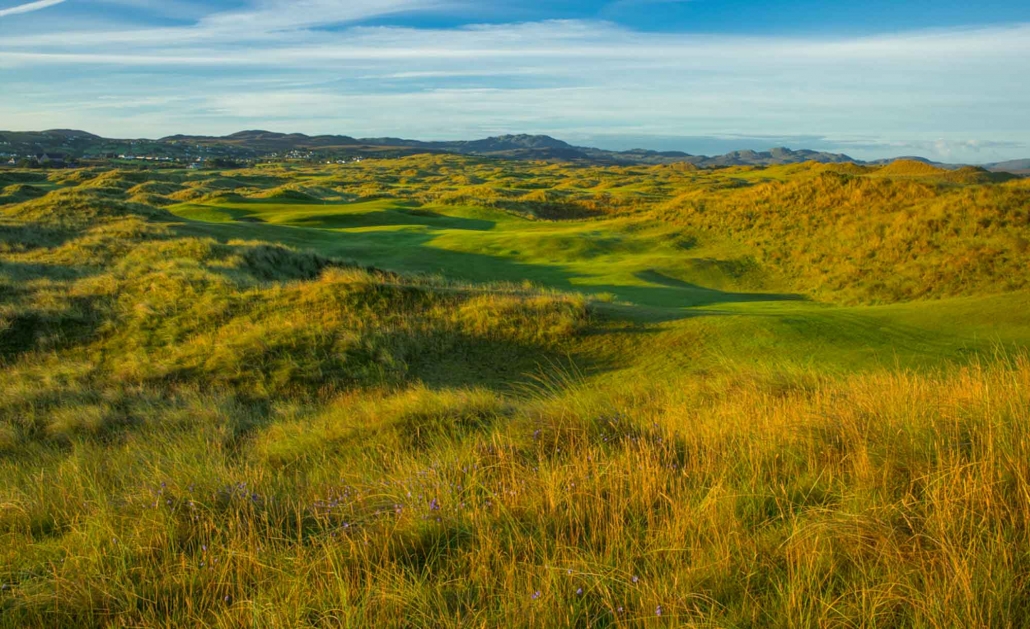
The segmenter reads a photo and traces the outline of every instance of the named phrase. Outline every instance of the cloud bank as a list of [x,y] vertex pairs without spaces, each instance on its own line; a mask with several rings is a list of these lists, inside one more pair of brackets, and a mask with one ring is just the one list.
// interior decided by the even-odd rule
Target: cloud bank
[[456,7],[458,1],[424,0],[264,0],[173,26],[106,25],[99,29],[23,34],[0,32],[0,71],[16,97],[0,101],[1,126],[32,128],[76,126],[104,134],[150,136],[176,132],[224,133],[254,126],[301,132],[453,139],[506,132],[542,132],[573,139],[600,139],[614,146],[635,137],[668,146],[670,138],[718,137],[730,141],[769,136],[823,138],[824,148],[848,149],[858,157],[917,152],[933,157],[970,161],[991,161],[1030,154],[1030,133],[1024,119],[1029,108],[1030,24],[911,32],[851,38],[721,36],[638,32],[604,21],[574,20],[427,28],[361,25],[371,18]]

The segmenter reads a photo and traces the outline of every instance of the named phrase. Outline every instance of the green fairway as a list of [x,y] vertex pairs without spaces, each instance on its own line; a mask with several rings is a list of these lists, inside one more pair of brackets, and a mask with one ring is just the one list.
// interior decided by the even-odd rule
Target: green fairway
[[248,238],[283,242],[331,255],[353,258],[362,263],[405,272],[435,273],[471,281],[529,281],[552,288],[613,295],[615,299],[643,306],[682,308],[738,302],[797,300],[804,298],[769,289],[770,281],[740,259],[729,257],[726,248],[680,246],[667,234],[639,230],[641,224],[626,220],[542,222],[490,209],[447,206],[418,206],[410,202],[391,200],[344,204],[288,204],[263,202],[183,204],[168,209],[184,219],[213,223],[190,233],[209,232],[224,238]]
[[[673,231],[629,219],[540,221],[485,208],[442,206],[420,207],[409,201],[381,200],[371,202],[311,204],[258,201],[176,205],[169,210],[190,222],[180,227],[184,233],[230,239],[274,241],[391,270],[434,274],[474,282],[529,282],[553,289],[579,291],[614,303],[601,309],[649,326],[647,342],[632,349],[622,344],[641,342],[638,332],[628,339],[614,333],[603,342],[612,345],[602,353],[624,357],[614,362],[650,369],[697,370],[718,363],[786,365],[846,370],[875,366],[925,366],[1021,348],[1030,343],[1030,293],[984,298],[962,298],[883,306],[832,306],[781,290],[776,279],[741,255],[741,249],[725,242],[683,244]],[[682,353],[668,352],[669,347],[690,347]],[[686,338],[698,339],[684,346]]]

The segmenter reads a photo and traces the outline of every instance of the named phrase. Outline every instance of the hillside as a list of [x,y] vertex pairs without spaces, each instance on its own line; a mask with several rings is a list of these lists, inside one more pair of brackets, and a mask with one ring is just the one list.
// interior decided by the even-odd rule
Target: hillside
[[1019,160],[1012,160],[1004,162],[993,163],[986,166],[989,170],[997,172],[1008,172],[1023,175],[1030,175],[1030,159],[1021,159]]
[[[0,586],[0,627],[235,626],[888,626],[1017,626],[1029,615],[1026,548],[1030,545],[1030,277],[1030,180],[915,163],[881,166],[810,162],[766,167],[552,163],[455,154],[425,154],[336,165],[289,162],[229,170],[0,170]],[[566,151],[515,136],[499,146]]]
[[[826,171],[812,178],[768,182],[715,194],[685,193],[667,205],[663,215],[670,222],[709,233],[728,234],[748,247],[761,262],[779,267],[799,291],[835,300],[891,302],[983,292],[1000,292],[1030,287],[1022,278],[1030,241],[1030,189],[1025,180],[983,185],[992,176],[984,171],[946,171],[916,162],[895,162],[863,176]],[[965,179],[972,185],[952,185]]]
[[[159,139],[105,139],[82,131],[52,130],[40,132],[0,132],[0,154],[27,156],[45,152],[65,154],[77,158],[125,155],[159,157],[188,161],[198,158],[222,157],[243,160],[275,160],[292,157],[314,160],[348,159],[357,157],[394,158],[427,153],[438,153],[493,157],[503,159],[581,162],[603,165],[649,165],[685,163],[702,168],[718,168],[734,166],[766,166],[796,164],[812,161],[822,163],[863,163],[846,155],[802,149],[776,148],[766,151],[743,150],[715,156],[695,155],[677,151],[657,151],[642,149],[615,151],[578,146],[544,135],[506,135],[470,141],[424,141],[396,138],[357,138],[341,135],[310,136],[297,133],[286,134],[260,130],[246,130],[223,137],[175,135]],[[992,171],[1025,173],[1025,159],[987,166]],[[937,164],[917,157],[897,159],[918,160],[931,165],[953,169],[960,166]],[[870,165],[885,165],[895,159],[874,160]]]

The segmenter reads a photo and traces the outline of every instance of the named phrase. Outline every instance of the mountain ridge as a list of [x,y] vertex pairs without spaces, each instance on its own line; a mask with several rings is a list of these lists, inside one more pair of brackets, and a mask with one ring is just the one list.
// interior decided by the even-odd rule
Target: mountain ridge
[[[421,153],[445,153],[527,160],[577,161],[617,165],[646,165],[686,163],[702,168],[738,166],[771,166],[813,161],[826,164],[851,163],[866,165],[883,165],[903,158],[943,168],[958,168],[967,164],[946,164],[915,156],[909,156],[863,161],[842,153],[778,147],[763,151],[744,149],[718,155],[697,155],[681,151],[658,151],[642,148],[619,151],[575,145],[545,134],[508,134],[472,140],[428,141],[392,137],[358,138],[349,135],[286,133],[257,129],[243,130],[224,136],[177,134],[155,139],[121,139],[105,138],[85,131],[69,129],[53,129],[37,132],[0,131],[0,154],[28,156],[43,153],[60,152],[76,158],[121,155],[150,155],[171,159],[197,158],[207,155],[252,159],[295,157],[302,154],[321,159],[343,155],[400,156]],[[1030,174],[1030,158],[979,165],[988,170]]]

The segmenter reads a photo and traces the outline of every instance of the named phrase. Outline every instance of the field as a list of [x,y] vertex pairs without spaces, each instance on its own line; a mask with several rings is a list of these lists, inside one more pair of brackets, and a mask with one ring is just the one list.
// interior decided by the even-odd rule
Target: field
[[1030,181],[973,169],[946,172],[912,161],[877,167],[811,164],[700,170],[686,165],[605,167],[446,156],[418,156],[345,165],[282,164],[233,171],[0,171],[0,610],[0,626],[393,627],[714,626],[1021,627],[1030,623]]

